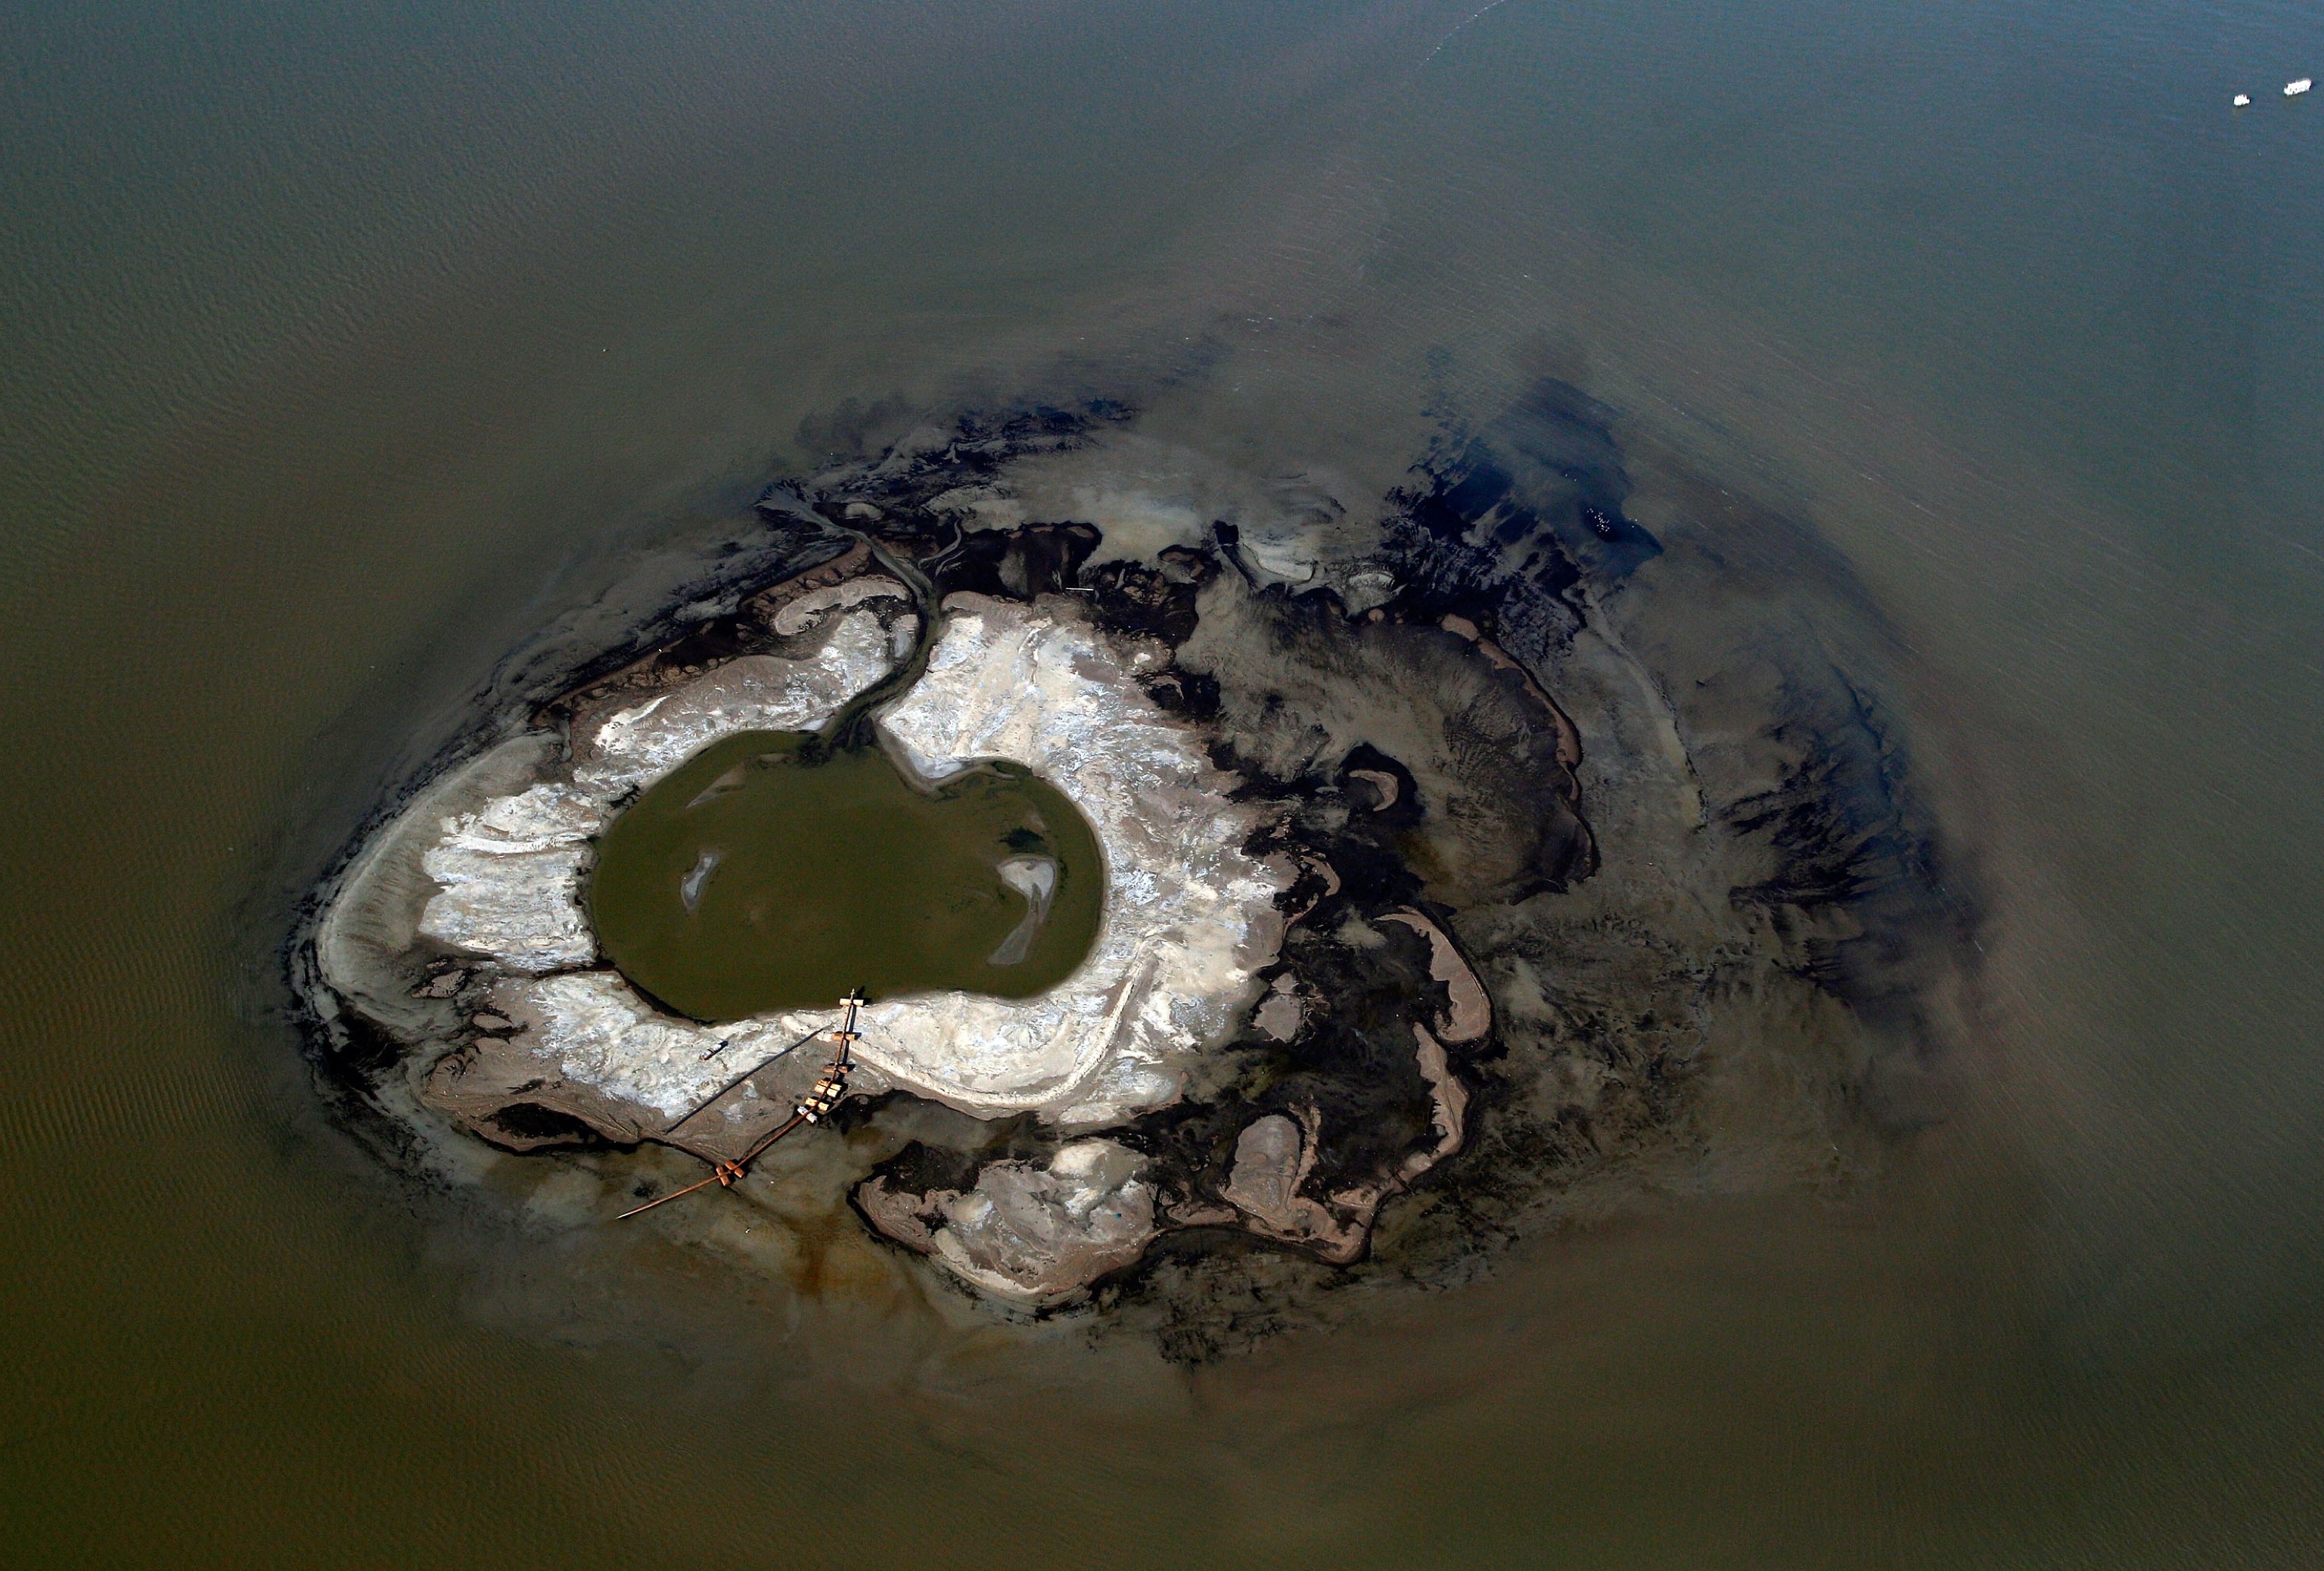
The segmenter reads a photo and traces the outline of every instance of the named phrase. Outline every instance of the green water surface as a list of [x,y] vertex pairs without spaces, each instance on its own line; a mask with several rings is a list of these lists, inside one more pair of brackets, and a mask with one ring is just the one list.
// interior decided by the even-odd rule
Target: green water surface
[[880,995],[959,989],[1019,998],[1053,987],[1081,965],[1096,935],[1102,884],[1101,855],[1093,830],[1064,794],[1015,764],[986,763],[932,785],[910,781],[877,748],[842,749],[808,762],[804,733],[742,733],[711,745],[650,789],[616,819],[604,838],[589,901],[605,953],[632,983],[672,1009],[705,1021],[727,1021],[774,1010],[827,1004],[852,986]]

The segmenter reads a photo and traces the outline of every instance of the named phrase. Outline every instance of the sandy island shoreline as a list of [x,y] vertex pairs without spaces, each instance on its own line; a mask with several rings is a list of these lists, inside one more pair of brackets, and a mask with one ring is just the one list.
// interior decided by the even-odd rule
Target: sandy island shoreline
[[[1406,1280],[1457,1278],[1609,1163],[1664,1160],[1711,1116],[1766,1151],[1870,1151],[1856,1077],[1925,1058],[1944,990],[1946,906],[1915,878],[1934,857],[1893,776],[1834,770],[1895,740],[1865,725],[1857,686],[1740,619],[1747,661],[1792,664],[1776,681],[1674,703],[1675,671],[1731,669],[1738,651],[1674,633],[1659,584],[1705,593],[1708,553],[1652,535],[1623,513],[1628,477],[1586,401],[1551,387],[1491,432],[1430,458],[1367,521],[1216,519],[1118,531],[1033,514],[1025,499],[1102,483],[1120,411],[963,417],[766,494],[758,510],[772,545],[623,649],[540,686],[530,715],[373,817],[319,895],[292,956],[318,1058],[368,1111],[422,1144],[472,1138],[540,1155],[664,1141],[707,1160],[735,1154],[789,1108],[820,1059],[794,1052],[671,1136],[668,1125],[741,1064],[820,1023],[803,1012],[709,1027],[659,1012],[598,961],[578,895],[593,837],[634,791],[718,735],[816,725],[921,649],[927,669],[876,709],[882,742],[929,775],[984,756],[1031,764],[1092,816],[1117,887],[1093,960],[1055,993],[1017,1003],[959,993],[879,1003],[842,1133],[920,1098],[968,1115],[932,1140],[923,1121],[851,1189],[863,1223],[992,1302],[1042,1311],[1084,1300],[1196,1357],[1297,1317],[1301,1296],[1370,1260],[1401,1195],[1396,1270]],[[1770,1108],[1753,1050],[1821,1064],[1831,1086]],[[916,642],[927,605],[875,561],[872,542],[892,560],[941,562],[942,625]],[[1267,1317],[1238,1308],[1255,1291],[1282,1300]]]

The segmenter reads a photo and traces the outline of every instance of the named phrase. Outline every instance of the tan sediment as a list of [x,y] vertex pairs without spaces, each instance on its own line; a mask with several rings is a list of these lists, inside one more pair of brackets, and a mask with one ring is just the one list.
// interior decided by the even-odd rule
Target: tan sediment
[[927,1256],[964,1283],[995,1298],[1028,1308],[1049,1308],[1078,1298],[1096,1279],[1136,1261],[1158,1234],[1156,1200],[1144,1156],[1108,1139],[1084,1139],[1061,1147],[1046,1163],[1013,1160],[987,1164],[968,1191],[940,1189],[915,1196],[875,1178],[858,1187],[854,1200],[863,1216],[885,1235]]
[[1323,1131],[1321,1113],[1312,1104],[1296,1109],[1296,1118],[1276,1113],[1255,1121],[1240,1133],[1228,1183],[1220,1195],[1232,1211],[1189,1204],[1172,1208],[1170,1215],[1180,1225],[1211,1224],[1232,1219],[1260,1236],[1309,1250],[1329,1263],[1348,1265],[1363,1253],[1382,1206],[1464,1146],[1470,1091],[1451,1070],[1444,1048],[1424,1026],[1415,1022],[1416,1061],[1430,1089],[1433,1124],[1437,1137],[1434,1146],[1408,1153],[1393,1171],[1319,1199],[1304,1191],[1319,1158]]
[[1439,626],[1470,641],[1491,665],[1518,676],[1528,697],[1540,705],[1552,717],[1558,734],[1558,760],[1569,772],[1578,767],[1583,756],[1579,731],[1572,721],[1525,666],[1489,637],[1471,619],[1449,614],[1439,620]]
[[1245,1128],[1238,1138],[1230,1179],[1221,1196],[1240,1214],[1244,1226],[1259,1235],[1309,1249],[1328,1262],[1346,1265],[1363,1252],[1379,1196],[1336,1197],[1331,1206],[1301,1192],[1319,1157],[1322,1115],[1312,1104],[1299,1109],[1296,1119],[1279,1114],[1266,1115]]
[[808,589],[779,606],[767,620],[773,632],[780,637],[794,637],[809,628],[818,617],[835,609],[849,609],[873,599],[897,599],[910,602],[912,593],[901,583],[884,576],[857,577],[840,583]]
[[872,560],[870,542],[859,538],[832,559],[796,575],[744,600],[741,611],[779,631],[779,615],[789,603],[816,591],[834,587],[858,576]]
[[1462,1044],[1481,1040],[1491,1029],[1492,1019],[1489,995],[1447,935],[1430,919],[1410,909],[1386,913],[1379,920],[1398,922],[1422,934],[1431,944],[1431,976],[1447,984],[1449,1007],[1437,1022],[1437,1033],[1446,1042]]

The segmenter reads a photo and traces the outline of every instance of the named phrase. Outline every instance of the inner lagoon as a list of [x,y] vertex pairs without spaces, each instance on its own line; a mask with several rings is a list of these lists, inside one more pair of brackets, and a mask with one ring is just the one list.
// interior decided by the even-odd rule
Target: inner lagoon
[[592,918],[609,958],[642,992],[684,1016],[720,1022],[766,1012],[825,1005],[853,986],[875,997],[955,989],[1019,999],[1047,990],[1087,956],[1102,913],[1102,856],[1088,823],[1063,793],[1019,765],[984,762],[938,781],[918,781],[879,746],[826,749],[812,734],[743,733],[714,743],[641,795],[605,831],[589,892]]

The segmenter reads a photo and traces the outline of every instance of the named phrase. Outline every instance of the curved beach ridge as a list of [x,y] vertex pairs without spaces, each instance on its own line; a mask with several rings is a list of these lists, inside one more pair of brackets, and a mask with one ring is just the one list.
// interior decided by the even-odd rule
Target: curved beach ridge
[[1065,791],[1089,817],[1104,854],[1108,888],[1093,954],[1074,975],[1046,994],[1019,1002],[960,993],[880,1003],[866,1013],[872,1029],[860,1056],[902,1086],[977,1114],[1030,1111],[1069,1127],[1099,1127],[1175,1100],[1180,1080],[1173,1061],[1224,1036],[1281,941],[1282,923],[1274,903],[1296,876],[1285,861],[1253,858],[1240,849],[1263,822],[1259,811],[1228,798],[1235,779],[1212,766],[1194,734],[1160,710],[1070,605],[1052,596],[1030,606],[964,593],[946,600],[946,623],[924,678],[879,723],[924,777],[943,778],[982,758],[1025,762]]

